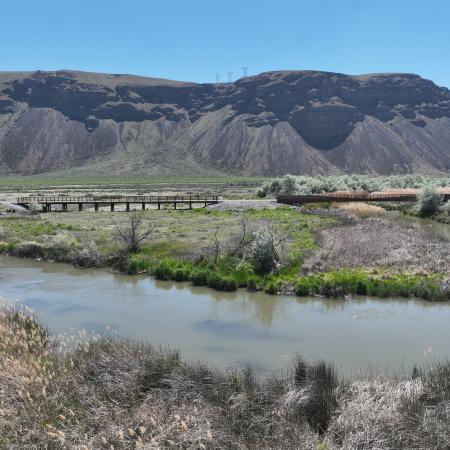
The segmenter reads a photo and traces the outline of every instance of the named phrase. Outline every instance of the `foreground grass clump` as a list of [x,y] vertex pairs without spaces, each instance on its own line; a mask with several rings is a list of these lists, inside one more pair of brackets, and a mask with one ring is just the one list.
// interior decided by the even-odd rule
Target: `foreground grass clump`
[[256,379],[250,370],[219,371],[202,364],[184,361],[176,351],[153,348],[149,345],[122,340],[81,340],[68,351],[64,342],[49,336],[37,321],[7,305],[0,313],[0,448],[23,449],[27,448],[76,449],[190,448],[205,449],[324,449],[331,450],[355,448],[366,450],[377,448],[444,448],[450,439],[450,420],[447,412],[450,399],[450,364],[444,363],[432,369],[415,368],[411,377],[403,379],[370,379],[358,381],[342,381],[332,366],[324,362],[309,363],[299,358],[287,372],[261,381]]
[[433,274],[427,276],[402,273],[393,274],[354,269],[341,269],[333,271],[308,275],[300,278],[295,285],[295,293],[299,296],[321,295],[328,297],[338,297],[346,295],[366,295],[380,297],[417,297],[432,301],[450,300],[450,293],[441,276]]

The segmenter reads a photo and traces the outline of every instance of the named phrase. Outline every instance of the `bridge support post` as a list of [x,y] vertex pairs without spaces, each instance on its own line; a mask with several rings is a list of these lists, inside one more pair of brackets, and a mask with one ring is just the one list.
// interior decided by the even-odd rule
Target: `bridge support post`
[[80,212],[83,211],[83,204],[81,203],[79,203],[78,208],[79,206],[79,210]]
[[190,195],[189,200],[189,209],[192,209],[192,199]]
[[49,202],[47,205],[46,203],[46,208],[48,212],[52,210],[52,206]]
[[67,212],[68,208],[68,207],[67,203],[63,203],[62,206],[62,210],[63,212]]
[[47,212],[47,210],[48,206],[46,205],[42,205],[42,210],[43,212]]
[[126,203],[126,211],[129,212],[130,210],[130,203]]
[[161,205],[159,201],[158,200],[158,204],[157,207],[158,205],[158,210],[162,209],[161,208]]
[[99,205],[100,204],[96,203],[94,205],[94,209],[97,213],[99,210]]
[[175,199],[174,202],[174,209],[177,209],[177,204]]
[[115,211],[114,210],[114,203],[111,203],[110,206],[111,212]]
[[142,210],[145,210],[146,208],[146,204],[144,203],[142,203]]

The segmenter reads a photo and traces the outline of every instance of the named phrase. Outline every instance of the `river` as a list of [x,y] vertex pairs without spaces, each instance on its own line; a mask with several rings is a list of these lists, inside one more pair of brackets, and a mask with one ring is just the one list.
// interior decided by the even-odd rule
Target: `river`
[[387,373],[411,369],[412,363],[427,364],[450,356],[450,303],[432,303],[420,300],[359,298],[349,299],[298,298],[289,296],[272,296],[259,292],[237,291],[229,294],[184,283],[162,282],[149,277],[120,275],[97,269],[77,269],[69,265],[0,256],[0,297],[18,300],[36,310],[38,316],[52,333],[74,333],[82,328],[103,335],[119,335],[179,349],[183,354],[192,358],[210,362],[220,367],[250,365],[259,373],[267,373],[272,369],[287,367],[297,353],[314,360],[321,358],[334,362],[342,373],[352,376],[369,371]]

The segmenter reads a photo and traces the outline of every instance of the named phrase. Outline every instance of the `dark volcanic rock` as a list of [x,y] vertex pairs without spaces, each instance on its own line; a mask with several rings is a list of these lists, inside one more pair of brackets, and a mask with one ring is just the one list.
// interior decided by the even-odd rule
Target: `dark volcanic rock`
[[378,74],[357,76],[311,71],[288,71],[270,72],[224,84],[197,84],[122,75],[96,74],[72,71],[42,72],[31,73],[0,72],[0,167],[9,167],[11,173],[32,173],[83,166],[89,171],[114,171],[118,161],[117,173],[152,173],[156,170],[168,173],[176,173],[181,160],[188,160],[190,171],[201,173],[229,172],[246,174],[317,173],[352,171],[375,173],[441,170],[450,165],[450,91],[416,75],[408,74]]
[[332,149],[343,143],[353,130],[356,123],[363,121],[364,115],[353,106],[337,103],[317,103],[315,104],[307,104],[304,106],[293,110],[288,117],[288,121],[293,127],[303,138],[306,142],[312,146],[322,150]]

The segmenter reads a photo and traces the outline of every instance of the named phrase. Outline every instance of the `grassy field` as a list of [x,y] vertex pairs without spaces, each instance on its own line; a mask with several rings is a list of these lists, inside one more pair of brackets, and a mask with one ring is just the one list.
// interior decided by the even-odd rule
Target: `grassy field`
[[128,190],[135,189],[140,191],[145,190],[155,190],[155,188],[167,190],[180,189],[194,190],[217,189],[217,190],[238,187],[254,189],[263,183],[267,178],[261,177],[222,176],[208,177],[150,177],[146,178],[138,177],[59,177],[48,175],[9,177],[0,177],[0,191],[26,191],[34,189],[44,189],[48,190],[53,188],[80,189],[82,190],[98,188],[103,190],[110,189],[118,189],[123,188]]
[[[401,296],[406,297],[415,296],[435,301],[449,299],[447,260],[450,249],[448,244],[431,239],[413,227],[379,218],[361,218],[344,226],[339,218],[326,215],[305,213],[291,207],[279,207],[275,209],[248,209],[244,212],[202,209],[186,210],[148,210],[142,213],[142,230],[153,230],[135,251],[125,251],[118,237],[118,230],[130,223],[130,212],[55,212],[32,216],[4,216],[0,221],[0,251],[11,255],[72,263],[78,266],[102,266],[129,273],[148,273],[164,280],[187,281],[221,290],[234,290],[240,287],[270,293],[294,293],[298,295],[323,295],[333,297],[348,295]],[[261,266],[260,261],[248,256],[244,250],[237,254],[233,249],[242,237],[242,226],[244,219],[247,227],[247,239],[259,230],[269,230],[279,242],[279,261],[267,270]]]
[[0,449],[134,449],[138,448],[227,449],[288,449],[297,450],[386,449],[447,449],[450,436],[448,409],[450,398],[450,364],[443,363],[433,368],[413,368],[409,376],[401,378],[369,378],[348,381],[340,378],[333,367],[325,362],[306,362],[299,357],[286,371],[263,380],[256,379],[250,369],[219,371],[206,365],[182,359],[176,350],[154,348],[150,345],[124,340],[105,340],[89,339],[82,335],[56,338],[50,336],[27,312],[5,304],[0,311]]
[[[303,258],[316,246],[315,235],[318,230],[336,223],[334,218],[303,214],[292,208],[284,207],[276,209],[248,210],[244,213],[198,209],[184,211],[162,210],[148,210],[143,215],[143,228],[154,230],[138,251],[126,256],[126,261],[118,261],[117,256],[121,250],[116,231],[129,220],[129,214],[122,212],[47,213],[37,217],[15,217],[3,218],[0,222],[0,238],[3,251],[19,255],[79,263],[80,254],[86,254],[93,249],[95,266],[102,260],[103,265],[121,266],[117,269],[131,273],[147,272],[159,274],[161,278],[172,278],[177,268],[191,273],[187,278],[191,279],[196,268],[209,272],[214,271],[225,277],[231,277],[235,282],[231,287],[246,286],[250,280],[260,289],[271,283],[292,280],[297,276]],[[283,250],[284,268],[275,274],[260,274],[250,265],[239,264],[239,259],[226,256],[226,250],[235,237],[239,235],[244,217],[251,229],[270,225],[276,234],[283,240]],[[220,257],[211,263],[211,253],[216,243],[221,247]],[[165,273],[157,269],[161,266],[167,269]],[[178,277],[185,278],[182,273],[178,270]]]

